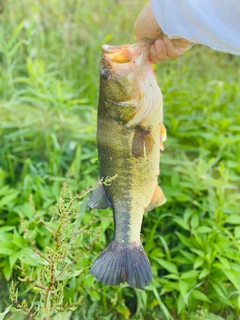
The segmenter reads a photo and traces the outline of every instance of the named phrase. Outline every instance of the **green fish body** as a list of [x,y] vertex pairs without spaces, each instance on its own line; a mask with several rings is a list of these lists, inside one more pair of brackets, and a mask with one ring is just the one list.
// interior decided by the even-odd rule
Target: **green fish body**
[[126,281],[132,287],[141,288],[147,285],[152,279],[151,266],[141,243],[140,234],[143,216],[144,212],[151,210],[165,202],[165,198],[158,184],[160,150],[164,136],[162,96],[155,77],[148,55],[149,47],[147,43],[138,43],[138,44],[115,47],[103,45],[103,57],[100,67],[100,89],[98,113],[97,138],[100,166],[100,176],[102,180],[114,177],[110,183],[104,183],[92,193],[89,203],[90,208],[102,208],[111,207],[114,215],[114,238],[110,245],[100,254],[91,269],[91,273],[101,282],[110,285],[115,285]]

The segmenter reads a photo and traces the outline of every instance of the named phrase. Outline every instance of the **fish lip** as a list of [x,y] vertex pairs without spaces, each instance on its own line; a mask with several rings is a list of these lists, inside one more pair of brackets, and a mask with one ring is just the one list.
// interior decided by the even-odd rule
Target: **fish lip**
[[143,51],[145,49],[146,45],[146,43],[144,42],[139,42],[132,45],[130,44],[123,45],[113,46],[106,44],[103,45],[102,48],[103,53],[109,54],[113,54],[118,53],[124,50],[125,49],[129,49],[130,51],[134,51],[138,50],[139,51]]
[[113,54],[114,53],[121,51],[125,46],[119,45],[121,46],[113,46],[106,44],[105,43],[102,47],[102,51],[105,53]]

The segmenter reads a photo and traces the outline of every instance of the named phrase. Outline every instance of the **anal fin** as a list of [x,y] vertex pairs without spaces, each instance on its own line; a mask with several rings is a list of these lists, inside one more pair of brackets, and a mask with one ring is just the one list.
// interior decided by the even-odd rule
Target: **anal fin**
[[151,201],[149,205],[146,210],[146,211],[150,211],[159,206],[163,205],[166,201],[166,199],[161,188],[160,188],[157,184]]
[[107,198],[103,187],[101,184],[98,188],[94,189],[88,202],[88,207],[89,205],[90,209],[96,208],[97,209],[105,209],[111,206],[110,203]]

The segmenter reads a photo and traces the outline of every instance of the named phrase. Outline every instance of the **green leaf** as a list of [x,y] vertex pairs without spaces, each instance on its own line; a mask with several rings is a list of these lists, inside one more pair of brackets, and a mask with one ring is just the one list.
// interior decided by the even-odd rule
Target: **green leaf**
[[40,264],[48,264],[46,260],[45,260],[35,252],[31,249],[27,247],[24,248],[18,252],[18,259],[22,260],[25,264],[32,266],[37,266]]
[[209,270],[206,268],[204,268],[201,272],[199,276],[199,279],[201,279],[205,277],[209,274]]
[[225,294],[219,285],[219,284],[216,283],[212,281],[210,283],[216,292],[218,296],[222,297],[223,299],[227,299],[227,296],[226,298]]
[[15,226],[2,226],[4,227],[0,227],[0,234],[3,233],[14,230],[15,228]]
[[100,299],[101,298],[99,293],[95,290],[90,290],[89,293],[92,301],[99,301]]
[[231,214],[233,215],[228,216],[226,220],[226,223],[233,224],[240,224],[240,215],[235,214]]
[[173,274],[166,274],[168,275],[164,275],[164,278],[168,279],[179,280],[179,275]]
[[182,279],[197,278],[198,278],[198,276],[200,272],[196,270],[192,270],[182,273],[181,278]]
[[188,283],[184,281],[180,280],[182,281],[179,281],[179,290],[181,295],[183,299],[185,304],[187,305],[188,301]]
[[0,243],[5,242],[11,242],[12,238],[12,234],[11,234],[7,232],[3,232],[5,233],[0,233]]
[[135,293],[137,297],[137,308],[135,316],[137,318],[141,313],[142,308],[144,308],[144,310],[147,306],[148,296],[146,291],[144,290],[136,290]]
[[[12,190],[8,188],[10,187],[7,185],[6,185],[1,188],[0,189],[0,196],[4,195],[10,191],[8,190]],[[1,175],[1,171],[0,173]]]
[[5,255],[11,255],[16,249],[16,247],[8,241],[1,241],[0,244],[0,254]]
[[29,218],[27,219],[31,219],[33,216],[34,215],[33,208],[29,203],[24,203],[23,205],[18,207],[17,210],[17,212],[21,214],[23,216]]
[[178,270],[177,266],[173,263],[160,258],[158,258],[154,257],[153,259],[165,269],[169,272],[174,274],[178,274]]
[[150,254],[150,256],[151,258],[155,256],[156,257],[163,258],[165,255],[162,250],[162,248],[156,248],[152,250]]
[[95,278],[90,274],[88,274],[83,280],[83,286],[87,288],[92,288],[94,286]]
[[190,229],[189,226],[182,218],[178,217],[174,217],[173,220],[175,222],[181,227],[185,230],[189,230]]
[[179,291],[179,287],[178,282],[173,282],[166,280],[167,281],[164,285],[162,289],[160,294],[162,295],[167,292]]
[[185,307],[184,299],[183,299],[182,295],[179,295],[177,301],[177,306],[178,314],[182,313],[181,312]]
[[198,255],[199,256],[203,258],[205,258],[205,253],[202,251],[197,249],[191,248],[191,252],[192,251]]
[[192,232],[194,236],[194,238],[199,248],[200,246],[201,248],[205,246],[203,242],[203,238],[201,234],[200,236],[193,228],[192,231]]
[[240,294],[237,299],[238,307],[240,310]]
[[178,232],[176,232],[177,235],[182,243],[188,248],[190,248],[195,247],[191,240],[191,239],[188,238],[184,235]]
[[3,273],[5,277],[6,280],[9,281],[11,277],[12,273],[12,270],[8,262],[4,267],[3,269]]
[[163,312],[167,320],[174,320],[170,313],[163,302],[162,301],[156,289],[157,288],[152,287],[154,288],[152,290],[155,296],[155,297],[157,300],[161,309]]
[[166,240],[160,235],[159,237],[164,248],[166,255],[167,260],[170,260],[171,258],[171,254],[168,247]]
[[19,248],[23,248],[24,244],[24,242],[23,237],[16,233],[13,235],[12,241],[11,242],[17,246]]
[[239,239],[240,237],[240,227],[238,226],[234,228],[234,235],[236,239]]
[[0,320],[4,320],[5,317],[10,310],[12,306],[11,304],[10,306],[6,308],[4,312],[0,313]]
[[231,269],[230,264],[228,260],[229,259],[227,259],[224,257],[219,256],[218,258],[219,260],[225,268],[225,269],[230,270]]
[[204,262],[205,261],[202,257],[198,257],[195,262],[193,268],[196,269],[201,266]]
[[192,228],[195,229],[198,227],[199,223],[199,217],[198,213],[195,213],[192,217],[190,223]]
[[131,313],[127,306],[124,304],[117,304],[116,307],[116,311],[122,315],[124,319],[129,319]]
[[207,226],[199,226],[199,227],[195,229],[195,233],[196,232],[200,234],[208,233],[212,232],[212,228],[211,228]]
[[9,260],[10,266],[12,269],[13,267],[15,264],[15,263],[19,257],[19,251],[13,253],[9,256]]
[[12,47],[17,39],[17,38],[19,35],[24,26],[25,22],[26,21],[22,21],[12,32],[11,36],[7,43],[8,50],[11,50],[12,48]]
[[231,262],[230,265],[230,269],[234,271],[237,271],[240,275],[240,265],[237,263]]
[[184,193],[180,193],[175,197],[177,201],[184,202],[188,202],[192,200],[190,196]]
[[4,207],[5,205],[9,203],[19,195],[19,191],[15,191],[3,197],[0,201],[0,207]]
[[188,259],[179,255],[175,256],[177,257],[172,258],[172,261],[178,264],[184,265],[185,264],[192,264],[191,260]]
[[211,301],[204,293],[199,290],[195,289],[192,293],[192,297],[197,300],[198,300],[211,303]]
[[180,250],[180,251],[183,256],[189,260],[189,262],[194,263],[196,259],[196,255],[193,254],[185,250]]
[[228,271],[223,269],[222,271],[231,282],[236,289],[240,292],[240,279],[239,275],[234,273],[235,272]]

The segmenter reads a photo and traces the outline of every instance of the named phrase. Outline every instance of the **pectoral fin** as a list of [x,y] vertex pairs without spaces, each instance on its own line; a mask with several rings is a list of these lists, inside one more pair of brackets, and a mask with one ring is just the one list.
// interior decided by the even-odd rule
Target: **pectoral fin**
[[146,211],[150,211],[159,206],[163,205],[166,201],[166,199],[161,188],[157,185],[156,186],[151,202],[147,208]]
[[95,189],[94,189],[91,195],[90,199],[88,203],[88,205],[90,208],[91,209],[95,208],[98,209],[105,209],[111,206],[110,203],[107,198],[104,189],[102,185]]
[[134,137],[133,136],[132,150],[133,156],[136,158],[141,158],[146,156],[146,155],[150,154],[153,148],[155,142],[153,137],[151,133],[151,129],[147,130],[144,130],[140,127],[136,127]]
[[166,140],[167,136],[167,132],[165,127],[163,123],[161,126],[160,137],[160,150],[163,151],[164,149],[163,142]]

